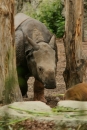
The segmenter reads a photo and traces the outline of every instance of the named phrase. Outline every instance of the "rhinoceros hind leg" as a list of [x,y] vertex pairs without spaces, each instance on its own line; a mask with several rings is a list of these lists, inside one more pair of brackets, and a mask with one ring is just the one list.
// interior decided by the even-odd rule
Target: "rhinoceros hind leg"
[[47,102],[44,96],[44,87],[42,83],[35,79],[34,86],[34,100],[37,101],[41,101],[46,103]]
[[29,97],[27,95],[28,88],[27,81],[24,77],[20,76],[22,77],[18,77],[19,84],[21,92],[23,97],[25,98]]

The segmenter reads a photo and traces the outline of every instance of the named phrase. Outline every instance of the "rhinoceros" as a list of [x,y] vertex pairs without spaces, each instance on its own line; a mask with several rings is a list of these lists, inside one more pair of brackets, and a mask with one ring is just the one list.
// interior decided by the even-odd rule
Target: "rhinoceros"
[[22,95],[23,96],[27,95],[28,88],[27,81],[30,78],[28,77],[33,77],[35,78],[34,87],[34,100],[38,100],[41,101],[46,102],[46,100],[44,96],[44,88],[48,89],[52,89],[56,88],[56,80],[55,80],[57,64],[58,59],[57,56],[57,52],[56,39],[54,35],[50,33],[46,26],[42,23],[41,22],[26,15],[22,13],[18,13],[15,17],[15,35],[16,53],[16,57],[17,71],[19,84]]

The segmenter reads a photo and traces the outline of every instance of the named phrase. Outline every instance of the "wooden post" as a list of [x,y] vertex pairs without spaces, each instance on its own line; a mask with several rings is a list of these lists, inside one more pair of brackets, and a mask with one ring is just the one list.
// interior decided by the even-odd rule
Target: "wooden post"
[[74,85],[78,83],[83,82],[83,78],[85,73],[86,62],[84,57],[82,53],[82,31],[83,15],[83,0],[65,0],[65,12],[66,10],[65,18],[66,22],[65,20],[65,31],[64,42],[66,57],[66,66],[65,70],[63,74],[66,85],[66,87],[67,89]]
[[22,98],[18,83],[16,68],[16,61],[15,52],[14,35],[14,0],[0,0],[0,102],[7,104],[15,101],[22,101]]

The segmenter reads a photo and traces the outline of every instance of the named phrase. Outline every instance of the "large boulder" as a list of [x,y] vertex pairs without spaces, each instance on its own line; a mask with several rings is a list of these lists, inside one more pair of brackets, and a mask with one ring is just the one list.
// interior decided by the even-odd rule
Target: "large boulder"
[[[50,130],[86,130],[87,128],[87,102],[70,101],[59,101],[57,109],[59,111],[53,112],[51,108],[44,103],[37,101],[28,101],[26,102],[17,102],[4,106],[0,107],[0,117],[4,117],[5,115],[5,118],[0,118],[0,120],[5,119],[6,119],[6,116],[11,118],[11,123],[15,123],[14,117],[15,118],[17,119],[16,121],[16,123],[18,119],[19,117],[19,121],[23,119],[37,120],[37,122],[43,122],[47,123],[51,121],[54,125],[54,128],[50,128]],[[79,112],[77,112],[73,110],[77,110]],[[84,108],[84,111],[79,111],[82,110],[83,110]],[[8,124],[10,125],[10,121]],[[70,111],[67,111],[68,110]]]

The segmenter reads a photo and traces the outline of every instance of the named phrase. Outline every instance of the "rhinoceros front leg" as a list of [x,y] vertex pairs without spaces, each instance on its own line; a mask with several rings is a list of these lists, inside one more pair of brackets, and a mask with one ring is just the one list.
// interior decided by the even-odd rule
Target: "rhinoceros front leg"
[[42,83],[35,79],[34,86],[34,100],[37,101],[41,101],[46,103],[47,102],[44,96],[44,87]]

